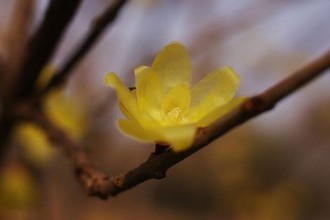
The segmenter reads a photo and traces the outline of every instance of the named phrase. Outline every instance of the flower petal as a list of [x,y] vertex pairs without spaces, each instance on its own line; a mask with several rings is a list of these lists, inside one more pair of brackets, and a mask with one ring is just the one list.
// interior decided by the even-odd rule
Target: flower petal
[[238,88],[239,82],[239,78],[230,67],[224,67],[226,68],[217,69],[211,72],[194,86],[191,90],[192,99],[191,102],[191,109],[188,118],[193,121],[198,120],[214,110],[216,108],[229,102],[234,96]]
[[172,42],[172,43],[163,48],[158,54],[153,62],[152,67],[159,75],[160,80],[168,90],[180,84],[190,85],[191,77],[191,66],[188,54],[186,50],[180,43],[176,42]]
[[175,87],[170,90],[165,98],[161,107],[161,112],[163,116],[163,118],[165,122],[169,122],[171,124],[176,123],[183,122],[182,119],[184,112],[189,108],[190,104],[190,98],[191,100],[189,88],[186,84],[182,84],[180,85]]
[[140,67],[135,69],[136,87],[136,91],[137,99],[142,115],[143,113],[147,114],[153,118],[156,119],[160,117],[160,113],[161,105],[166,94],[163,92],[161,84],[158,76],[153,69],[145,66]]
[[128,119],[133,120],[137,120],[128,110],[123,103],[119,101],[118,104],[118,106],[123,115]]
[[176,152],[182,151],[188,148],[192,145],[195,135],[196,131],[196,127],[195,126],[190,124],[190,125],[175,126],[169,127],[164,127],[160,128],[160,131],[163,138],[164,139],[160,141],[164,141],[170,145],[171,145],[172,149]]
[[118,126],[122,132],[123,133],[137,140],[147,142],[152,142],[158,139],[160,139],[159,138],[156,133],[155,134],[152,130],[148,130],[142,127],[141,124],[136,121],[129,120],[125,119],[122,119],[118,121]]
[[117,95],[119,101],[126,110],[128,112],[123,112],[124,115],[128,115],[128,113],[137,120],[140,118],[140,113],[138,107],[136,98],[130,91],[114,73],[109,73],[104,77],[104,81],[107,86],[110,86],[114,88],[117,94]]
[[199,121],[196,124],[197,127],[205,127],[207,126],[221,117],[228,113],[233,109],[243,102],[246,98],[244,97],[235,97],[237,98],[233,98],[228,104],[221,106],[220,106],[212,111]]
[[124,119],[118,121],[118,125],[121,131],[130,137],[143,142],[155,142],[168,143],[172,147],[175,152],[182,151],[188,148],[193,142],[196,130],[196,127],[193,125],[174,126],[168,127],[155,127],[149,130],[141,126],[138,122]]

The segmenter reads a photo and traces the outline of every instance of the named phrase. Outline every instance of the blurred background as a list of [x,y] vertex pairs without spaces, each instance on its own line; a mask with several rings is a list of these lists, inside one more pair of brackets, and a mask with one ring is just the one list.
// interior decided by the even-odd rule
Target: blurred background
[[[88,196],[74,176],[71,161],[55,146],[50,146],[42,131],[28,124],[21,125],[16,130],[9,158],[1,169],[0,180],[0,219],[77,219],[81,220],[106,219],[204,219],[259,220],[330,219],[330,117],[329,74],[323,76],[287,98],[271,111],[247,123],[214,142],[204,149],[169,170],[167,178],[160,180],[152,180],[105,202]],[[172,41],[179,41],[187,47],[192,60],[194,82],[214,68],[225,65],[232,66],[241,78],[240,96],[249,96],[257,94],[288,75],[306,62],[330,47],[330,0],[234,0],[230,1],[200,0],[132,0],[126,5],[113,25],[108,28],[96,45],[77,67],[63,91],[50,97],[46,105],[49,112],[62,120],[63,129],[75,138],[81,139],[86,146],[92,159],[99,168],[109,175],[125,172],[137,166],[147,158],[153,149],[152,145],[138,143],[120,134],[115,125],[118,118],[122,117],[118,110],[113,90],[104,86],[102,80],[105,73],[113,71],[120,75],[128,85],[134,85],[133,69],[141,64],[150,65],[156,53],[164,46]],[[52,66],[60,67],[87,32],[92,22],[112,1],[106,0],[85,0],[71,24],[52,60]],[[0,0],[0,55],[5,58],[6,34],[16,1]],[[48,0],[36,0],[35,14],[31,34],[43,18]]]

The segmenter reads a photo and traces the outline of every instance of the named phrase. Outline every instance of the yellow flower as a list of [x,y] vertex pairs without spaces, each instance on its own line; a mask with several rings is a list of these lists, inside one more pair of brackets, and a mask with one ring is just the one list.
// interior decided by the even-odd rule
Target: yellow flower
[[85,131],[86,127],[86,118],[83,106],[81,102],[79,101],[79,97],[71,96],[66,96],[63,90],[55,90],[50,92],[47,96],[47,98],[44,103],[44,108],[47,115],[54,124],[58,126],[66,132],[69,136],[73,138],[78,139],[82,137]]
[[[68,96],[63,89],[56,89],[47,94],[46,98],[43,104],[44,109],[47,115],[54,124],[58,126],[66,132],[70,137],[78,139],[82,137],[85,131],[86,125],[86,118],[83,104],[77,95],[73,94]],[[48,64],[43,68],[37,81],[37,86],[40,90],[44,88],[49,82],[52,77],[56,73],[56,68],[52,64]]]
[[47,137],[47,135],[44,130],[35,125],[31,123],[21,123],[16,127],[15,132],[15,137],[22,146],[24,155],[26,159],[38,166],[42,166],[52,157],[53,151]]
[[181,151],[186,149],[192,144],[197,128],[201,127],[205,127],[229,111],[241,101],[241,98],[234,98],[239,82],[239,78],[230,67],[225,67],[217,69],[211,72],[194,86],[190,87],[191,82],[191,67],[189,57],[185,48],[179,42],[173,42],[161,50],[153,62],[151,67],[145,66],[141,66],[135,69],[136,89],[131,91],[122,82],[114,73],[108,73],[105,77],[105,84],[114,88],[118,97],[120,110],[127,117],[118,121],[119,128],[125,134],[141,141],[160,143],[170,145],[174,151]]

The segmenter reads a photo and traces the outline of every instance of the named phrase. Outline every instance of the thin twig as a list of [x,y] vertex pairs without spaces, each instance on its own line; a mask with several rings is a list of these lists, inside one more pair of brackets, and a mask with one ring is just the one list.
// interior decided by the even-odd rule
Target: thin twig
[[43,94],[47,93],[50,90],[63,84],[68,76],[72,71],[78,63],[87,53],[97,41],[97,40],[101,35],[109,24],[114,21],[125,3],[128,1],[126,0],[119,0],[109,6],[101,16],[96,19],[93,23],[90,31],[87,35],[82,41],[82,42],[73,53],[69,56],[68,60],[63,66],[61,70],[54,74],[54,76],[46,87],[44,91],[40,92]]
[[77,176],[83,184],[90,194],[97,196],[104,199],[107,195],[100,194],[105,190],[100,188],[104,182],[108,181],[109,178],[104,174],[96,169],[90,161],[83,147],[79,142],[75,141],[68,137],[66,133],[56,126],[42,113],[41,109],[37,107],[36,109],[29,108],[19,112],[19,118],[22,120],[31,120],[47,132],[48,138],[53,144],[60,147],[67,155],[73,162]]
[[[163,172],[159,172],[157,168],[155,171],[149,169],[150,163],[154,164],[152,167],[157,164],[157,160],[152,160],[154,153],[149,159],[149,160],[138,168],[131,171],[125,175],[121,175],[111,178],[97,169],[91,162],[82,145],[78,142],[73,140],[66,135],[66,133],[56,126],[41,112],[36,112],[35,109],[31,111],[23,111],[20,116],[26,120],[31,120],[47,132],[48,138],[55,145],[61,147],[70,159],[72,159],[75,169],[76,174],[87,191],[89,195],[98,196],[99,198],[106,199],[109,195],[114,196],[125,187],[129,189],[131,185],[136,185],[145,181],[146,180],[154,178],[159,179],[165,177]],[[122,181],[125,180],[125,183]]]
[[206,146],[211,142],[218,138],[237,126],[266,111],[270,110],[281,100],[294,92],[313,79],[325,72],[330,66],[330,50],[326,53],[300,69],[291,74],[288,78],[284,79],[260,94],[247,99],[232,111],[206,128],[202,128],[197,132],[195,140],[191,147],[186,151],[175,153],[169,149],[162,152],[154,153],[143,163],[138,167],[126,173],[111,178],[96,169],[89,161],[87,155],[79,144],[71,140],[61,131],[40,114],[35,116],[33,120],[46,130],[51,140],[55,143],[64,148],[68,155],[74,162],[78,176],[90,194],[104,199],[110,196],[114,196],[143,182],[150,179],[161,179],[165,177],[168,169]]
[[52,0],[49,6],[44,19],[42,23],[39,28],[28,43],[27,54],[25,59],[20,69],[19,76],[16,88],[15,95],[21,97],[21,96],[25,97],[29,95],[34,92],[34,84],[42,69],[51,57],[63,34],[67,26],[70,22],[81,2],[81,0],[73,0],[69,1],[65,0]]

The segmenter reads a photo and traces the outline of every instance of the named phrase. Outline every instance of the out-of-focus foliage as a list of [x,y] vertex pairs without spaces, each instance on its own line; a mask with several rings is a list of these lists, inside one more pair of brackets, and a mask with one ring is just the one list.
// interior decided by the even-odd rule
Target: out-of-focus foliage
[[15,135],[16,139],[22,147],[24,156],[26,159],[38,166],[43,166],[50,158],[52,154],[52,150],[51,145],[48,140],[47,135],[42,129],[35,125],[31,123],[22,123],[16,127],[14,136]]
[[86,128],[86,112],[82,105],[77,98],[66,95],[63,90],[55,90],[50,93],[45,101],[44,106],[48,117],[58,126],[64,130],[67,134],[73,138],[79,138],[83,135]]
[[40,90],[45,89],[45,88],[50,81],[52,77],[53,77],[56,70],[54,66],[50,64],[48,65],[42,69],[42,70],[39,77],[38,78],[36,83],[36,87]]
[[[57,126],[64,130],[68,135],[75,139],[81,138],[85,131],[86,127],[86,113],[79,99],[65,94],[65,90],[55,90],[46,96],[43,106],[49,119]],[[31,162],[42,166],[50,157],[52,153],[52,145],[48,140],[47,134],[39,127],[31,123],[22,123],[15,127],[14,137],[22,147],[25,157]],[[39,87],[43,86],[44,81],[48,81],[53,72],[53,68],[49,65],[43,72],[41,76],[42,80],[39,80]]]
[[[43,104],[46,113],[50,120],[65,131],[69,135],[74,138],[79,138],[83,135],[86,128],[86,111],[78,96],[74,94],[69,94],[66,90],[60,89],[56,89],[51,91],[47,95]],[[54,75],[56,68],[50,64],[44,67],[37,81],[37,86],[39,90],[44,89]]]
[[0,178],[0,216],[5,208],[16,210],[24,210],[36,203],[37,199],[36,191],[33,178],[29,174],[26,169],[20,165],[16,164],[12,164],[4,168],[1,173]]
[[[252,133],[247,132],[246,134],[238,134],[237,137],[242,139],[239,141],[229,141],[229,143],[224,142],[224,144],[231,147],[222,147],[217,149],[219,162],[218,163],[218,170],[217,181],[219,184],[219,197],[223,206],[224,210],[230,210],[235,219],[271,219],[302,219],[309,214],[308,204],[311,198],[306,183],[301,182],[298,177],[292,177],[290,173],[294,160],[290,159],[284,150],[285,142],[260,139]],[[245,144],[239,144],[242,140]]]

